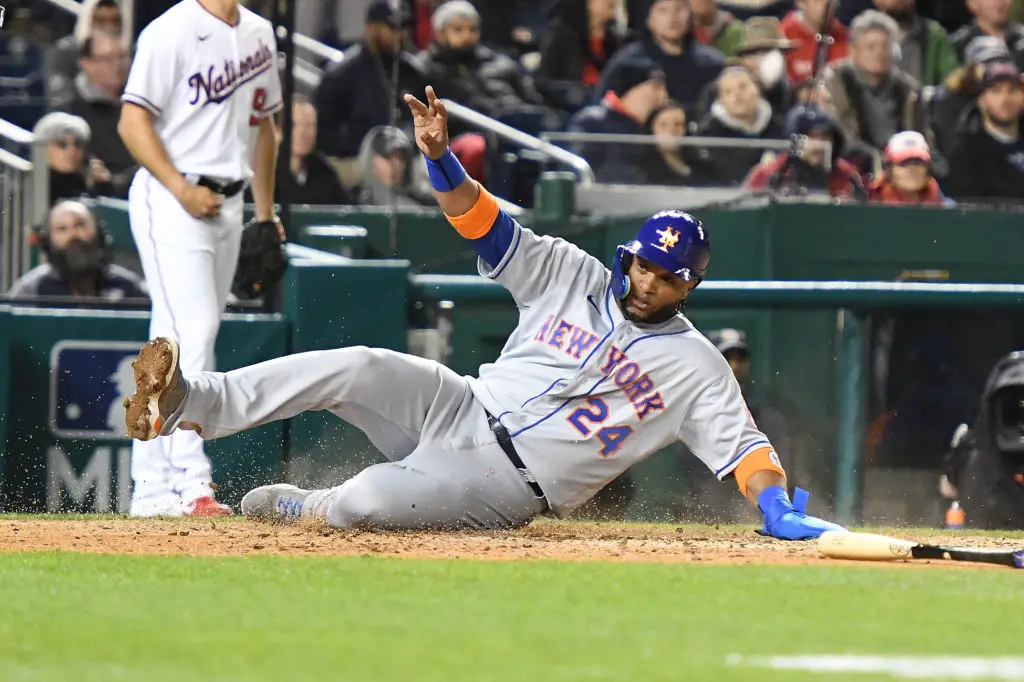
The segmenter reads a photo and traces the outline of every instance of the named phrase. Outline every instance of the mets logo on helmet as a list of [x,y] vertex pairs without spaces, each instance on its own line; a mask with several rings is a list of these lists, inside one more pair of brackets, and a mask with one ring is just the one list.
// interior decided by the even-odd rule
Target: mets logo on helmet
[[679,240],[680,232],[670,227],[667,226],[662,230],[657,231],[656,234],[660,236],[659,244],[655,246],[667,254],[669,249],[675,247]]

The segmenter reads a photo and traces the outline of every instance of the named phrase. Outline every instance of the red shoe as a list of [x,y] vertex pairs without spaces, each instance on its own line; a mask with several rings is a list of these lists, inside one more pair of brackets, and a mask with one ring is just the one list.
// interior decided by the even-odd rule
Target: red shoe
[[225,516],[229,516],[233,515],[232,509],[227,505],[218,502],[211,496],[197,498],[186,510],[184,515],[189,516],[204,517]]

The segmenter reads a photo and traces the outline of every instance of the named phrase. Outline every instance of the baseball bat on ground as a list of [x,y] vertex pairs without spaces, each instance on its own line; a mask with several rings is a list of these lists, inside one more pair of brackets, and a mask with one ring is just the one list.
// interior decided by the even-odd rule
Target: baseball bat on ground
[[874,534],[838,531],[827,531],[820,536],[818,546],[821,553],[827,558],[878,561],[890,561],[924,559],[949,560],[993,564],[1017,568],[1024,568],[1024,550],[982,549],[933,545],[921,543]]

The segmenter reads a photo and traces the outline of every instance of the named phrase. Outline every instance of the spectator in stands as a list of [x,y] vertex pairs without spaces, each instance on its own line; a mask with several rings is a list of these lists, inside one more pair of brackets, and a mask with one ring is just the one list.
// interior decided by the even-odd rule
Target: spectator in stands
[[626,43],[629,33],[619,20],[617,10],[618,0],[556,0],[551,12],[550,25],[540,52],[540,60],[534,75],[538,88],[551,105],[574,114],[589,101],[591,91],[599,82],[602,70],[614,54]]
[[[778,189],[783,192],[827,192],[835,198],[850,198],[861,200],[866,198],[863,179],[857,169],[843,158],[845,143],[842,130],[834,118],[819,106],[812,104],[803,104],[795,106],[787,115],[785,131],[787,136],[804,135],[809,144],[802,145],[799,156],[791,160],[788,152],[780,155],[773,160],[764,162],[752,170],[745,183],[747,188],[755,190]],[[823,146],[814,142],[831,142],[831,153],[827,156]]]
[[974,16],[973,21],[954,32],[951,38],[961,62],[966,60],[965,52],[968,44],[978,36],[987,35],[1002,39],[1013,56],[1018,68],[1024,70],[1024,25],[1011,21],[1011,0],[967,0],[967,7]]
[[686,136],[686,111],[679,102],[669,101],[653,110],[644,127],[646,133],[659,138],[659,142],[653,147],[643,165],[649,184],[672,186],[697,185],[706,184],[707,173],[699,155],[700,151],[696,146],[680,144],[678,139]]
[[737,48],[743,36],[743,24],[733,14],[718,7],[716,0],[690,0],[692,9],[693,35],[700,43],[711,46],[716,49],[727,57],[736,55]]
[[916,131],[901,131],[893,136],[886,146],[883,157],[884,163],[883,169],[878,178],[869,188],[869,200],[874,203],[891,204],[907,204],[940,206],[952,204],[943,194],[931,171],[932,158],[929,146],[923,135]]
[[[406,92],[421,94],[427,85],[420,62],[415,56],[402,48],[403,35],[411,20],[410,14],[403,9],[394,10],[387,0],[374,0],[366,11],[364,40],[345,51],[343,61],[330,65],[313,97],[318,116],[318,147],[328,156],[351,160],[355,167],[362,140],[372,128],[390,123],[393,108],[398,107],[400,126],[411,128],[411,116],[401,100]],[[392,82],[396,49],[398,53],[398,83]],[[354,184],[356,174],[345,184]]]
[[74,94],[73,83],[79,72],[81,57],[81,47],[87,38],[98,32],[119,35],[130,45],[130,28],[124,20],[118,0],[83,0],[73,33],[62,38],[49,48],[45,54],[44,69],[48,107],[49,111],[64,110],[68,106]]
[[[717,82],[718,95],[707,117],[699,124],[696,134],[701,137],[722,138],[732,138],[742,142],[780,138],[783,126],[774,116],[771,106],[761,95],[753,75],[742,66],[730,66],[723,71]],[[710,175],[707,179],[715,185],[731,186],[742,182],[754,166],[758,164],[766,150],[762,147],[738,146],[731,147],[711,147],[701,151],[702,158],[707,162]]]
[[86,205],[78,201],[66,200],[56,204],[49,213],[45,226],[37,232],[39,246],[49,261],[34,268],[16,281],[7,295],[14,299],[28,299],[36,297],[72,297],[93,298],[115,301],[131,298],[144,298],[148,296],[144,282],[134,273],[122,267],[110,263],[106,235],[97,225],[96,219]]
[[537,50],[543,38],[546,0],[471,0],[481,16],[480,29],[480,41],[490,47],[518,61],[522,56]]
[[1024,139],[1021,132],[1024,127],[1024,91],[1020,71],[1012,61],[995,61],[987,65],[981,83],[981,92],[977,99],[977,108],[966,113],[955,136],[955,142],[950,154],[950,172],[945,185],[949,194],[959,202],[1024,204]]
[[[791,82],[799,83],[811,78],[819,47],[819,43],[815,39],[816,34],[821,33],[826,20],[829,0],[796,0],[796,8],[782,20],[781,27],[785,36],[798,44],[797,48],[787,54],[787,72]],[[833,16],[828,23],[828,28],[825,34],[833,39],[833,43],[827,48],[826,63],[831,63],[847,58],[849,51],[849,39],[846,27]]]
[[90,145],[91,165],[100,165],[99,172],[109,174],[109,180],[96,190],[106,196],[126,198],[129,186],[138,166],[117,131],[121,108],[120,98],[126,82],[130,63],[128,47],[120,35],[98,32],[86,39],[82,46],[81,72],[74,80],[74,95],[67,108],[68,112],[81,117],[89,124],[92,140]]
[[[641,53],[628,60],[620,60],[616,67],[603,82],[608,89],[601,103],[586,107],[572,117],[567,126],[568,132],[631,135],[645,134],[644,126],[654,110],[666,103],[668,97],[664,73],[655,62]],[[599,182],[631,184],[645,184],[647,176],[645,166],[651,150],[648,145],[624,143],[594,143],[576,140],[571,146],[573,151],[588,160]]]
[[911,76],[924,87],[938,85],[954,70],[959,66],[959,58],[945,29],[937,22],[919,15],[917,9],[915,0],[874,0],[875,6],[895,20],[900,28],[899,49],[899,68]]
[[491,117],[497,117],[521,107],[543,105],[543,99],[534,86],[532,78],[510,57],[482,44],[480,40],[480,15],[469,0],[451,0],[438,8],[433,15],[435,41],[421,56],[426,70],[429,83],[444,96]]
[[980,92],[980,82],[986,66],[993,61],[1011,61],[1012,56],[1005,43],[1000,39],[993,36],[984,35],[973,38],[964,51],[965,64],[948,76],[943,85],[935,94],[931,122],[937,148],[947,155],[953,145],[955,131],[965,110],[974,107],[977,96]]
[[901,130],[916,130],[933,142],[919,83],[893,64],[893,46],[899,35],[899,27],[891,17],[876,10],[866,10],[851,23],[851,57],[829,67],[825,80],[834,102],[838,122],[842,126],[847,144],[853,146],[862,141],[879,153],[895,133]]
[[743,34],[735,52],[740,64],[754,74],[764,97],[771,106],[775,115],[784,115],[793,104],[793,89],[786,72],[786,55],[797,47],[797,43],[786,38],[782,32],[779,20],[773,17],[752,17],[743,24]]
[[398,207],[435,206],[424,164],[418,162],[415,147],[407,135],[399,128],[381,126],[370,131],[363,141],[359,158],[363,180],[359,193],[359,204],[373,206],[391,206],[393,201]]
[[85,162],[85,150],[89,142],[90,132],[88,124],[82,118],[59,112],[46,114],[36,125],[34,132],[37,140],[47,143],[47,162],[49,169],[49,205],[53,206],[59,200],[76,198],[90,194],[90,180]]
[[691,15],[689,0],[651,0],[646,24],[649,34],[642,40],[622,48],[606,67],[594,96],[601,98],[610,88],[609,83],[619,80],[618,70],[625,64],[634,63],[637,58],[643,56],[656,62],[664,73],[669,96],[686,107],[687,114],[693,118],[699,106],[701,93],[706,86],[715,81],[725,65],[725,58],[718,50],[702,44],[690,35]]
[[338,205],[353,203],[334,169],[316,148],[317,134],[317,112],[312,102],[302,96],[295,96],[292,106],[292,132],[290,158],[278,157],[279,165],[288,164],[288,171],[282,184],[276,188],[275,199],[300,204]]

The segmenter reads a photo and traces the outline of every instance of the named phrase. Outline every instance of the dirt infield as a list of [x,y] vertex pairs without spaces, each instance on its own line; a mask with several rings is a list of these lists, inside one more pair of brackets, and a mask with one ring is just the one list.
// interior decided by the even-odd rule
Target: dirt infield
[[[819,556],[815,543],[777,541],[756,535],[751,528],[685,527],[633,524],[609,524],[541,521],[520,530],[507,532],[423,533],[387,533],[343,531],[307,523],[284,525],[238,519],[216,520],[52,519],[0,518],[0,551],[63,551],[114,554],[216,556],[286,555],[299,556],[375,556],[501,560],[546,559],[576,561],[675,562],[682,563],[823,565],[841,563]],[[1012,547],[1023,541],[965,535],[954,538],[918,536],[909,539],[967,546]],[[948,562],[912,562],[916,565],[967,566]]]

